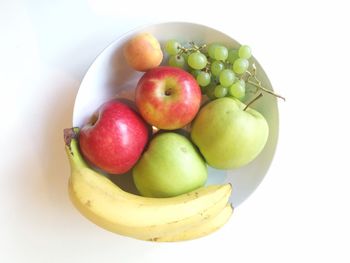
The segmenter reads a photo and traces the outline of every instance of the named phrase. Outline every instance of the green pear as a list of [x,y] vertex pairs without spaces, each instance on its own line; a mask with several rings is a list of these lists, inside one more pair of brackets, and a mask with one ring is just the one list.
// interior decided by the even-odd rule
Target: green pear
[[149,197],[168,197],[175,196],[192,191],[204,185],[207,179],[207,167],[205,161],[192,143],[185,136],[170,132],[165,132],[155,136],[151,141],[147,149],[133,169],[132,174],[135,185],[141,195]]
[[226,169],[237,168],[246,165],[257,157],[264,147],[267,141],[269,130],[268,124],[265,118],[257,111],[249,107],[246,110],[246,105],[237,99],[225,97],[211,101],[200,110],[192,126],[191,135],[192,140],[197,146],[209,165],[215,168],[222,169]]

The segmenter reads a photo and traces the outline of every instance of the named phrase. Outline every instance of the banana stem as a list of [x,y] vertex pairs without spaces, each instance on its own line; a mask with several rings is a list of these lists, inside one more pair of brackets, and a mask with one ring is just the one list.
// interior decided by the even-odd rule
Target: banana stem
[[76,128],[70,128],[64,129],[64,133],[65,149],[71,165],[72,169],[74,168],[72,167],[78,167],[87,166],[87,165],[84,159],[80,153],[79,147],[78,144],[78,136],[79,128],[74,127]]

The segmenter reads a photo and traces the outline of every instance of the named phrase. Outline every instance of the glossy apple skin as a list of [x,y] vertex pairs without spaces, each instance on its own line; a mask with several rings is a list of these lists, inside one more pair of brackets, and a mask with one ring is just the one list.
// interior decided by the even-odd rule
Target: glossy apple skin
[[266,119],[257,111],[249,107],[244,111],[246,105],[236,99],[227,97],[211,101],[201,109],[193,123],[191,134],[192,141],[197,145],[206,160],[210,166],[220,169],[225,169],[238,168],[249,163],[257,157],[264,147],[268,139],[269,129]]
[[93,165],[110,174],[122,174],[130,170],[140,157],[148,141],[150,133],[150,129],[146,122],[128,105],[118,100],[111,100],[102,105],[98,111],[97,121],[93,124],[87,124],[80,130],[79,137],[80,148],[83,155]]
[[160,129],[171,130],[177,129],[185,126],[193,120],[199,109],[201,101],[201,90],[193,76],[187,72],[181,69],[174,67],[162,66],[150,70],[143,75],[137,84],[135,100],[137,106],[143,118],[150,124]]
[[167,197],[176,196],[198,188],[204,185],[207,179],[207,169],[205,161],[192,143],[185,136],[170,132],[165,132],[155,136],[150,142],[149,146],[133,169],[133,177],[136,187],[143,196],[154,197]]

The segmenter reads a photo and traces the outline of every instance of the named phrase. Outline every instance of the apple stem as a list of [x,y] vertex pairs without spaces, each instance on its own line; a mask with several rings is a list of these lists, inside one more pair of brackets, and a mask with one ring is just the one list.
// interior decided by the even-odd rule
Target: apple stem
[[263,97],[263,95],[261,92],[260,94],[247,104],[245,108],[244,107],[243,111],[247,111],[245,110],[250,106],[256,101],[262,97]]

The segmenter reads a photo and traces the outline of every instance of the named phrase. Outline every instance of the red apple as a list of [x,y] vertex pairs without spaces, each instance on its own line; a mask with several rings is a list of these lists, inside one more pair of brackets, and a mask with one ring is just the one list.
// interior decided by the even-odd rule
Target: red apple
[[171,130],[180,128],[188,124],[193,120],[199,109],[201,101],[201,90],[193,76],[184,70],[174,67],[162,66],[151,69],[144,74],[139,81],[136,88],[136,104],[143,118],[150,124],[161,129]]
[[86,124],[80,131],[79,136],[80,149],[83,155],[88,161],[105,172],[112,174],[122,174],[131,169],[138,160],[144,149],[149,138],[149,127],[145,121],[128,105],[118,100],[112,100],[107,102],[100,107],[95,122]]

